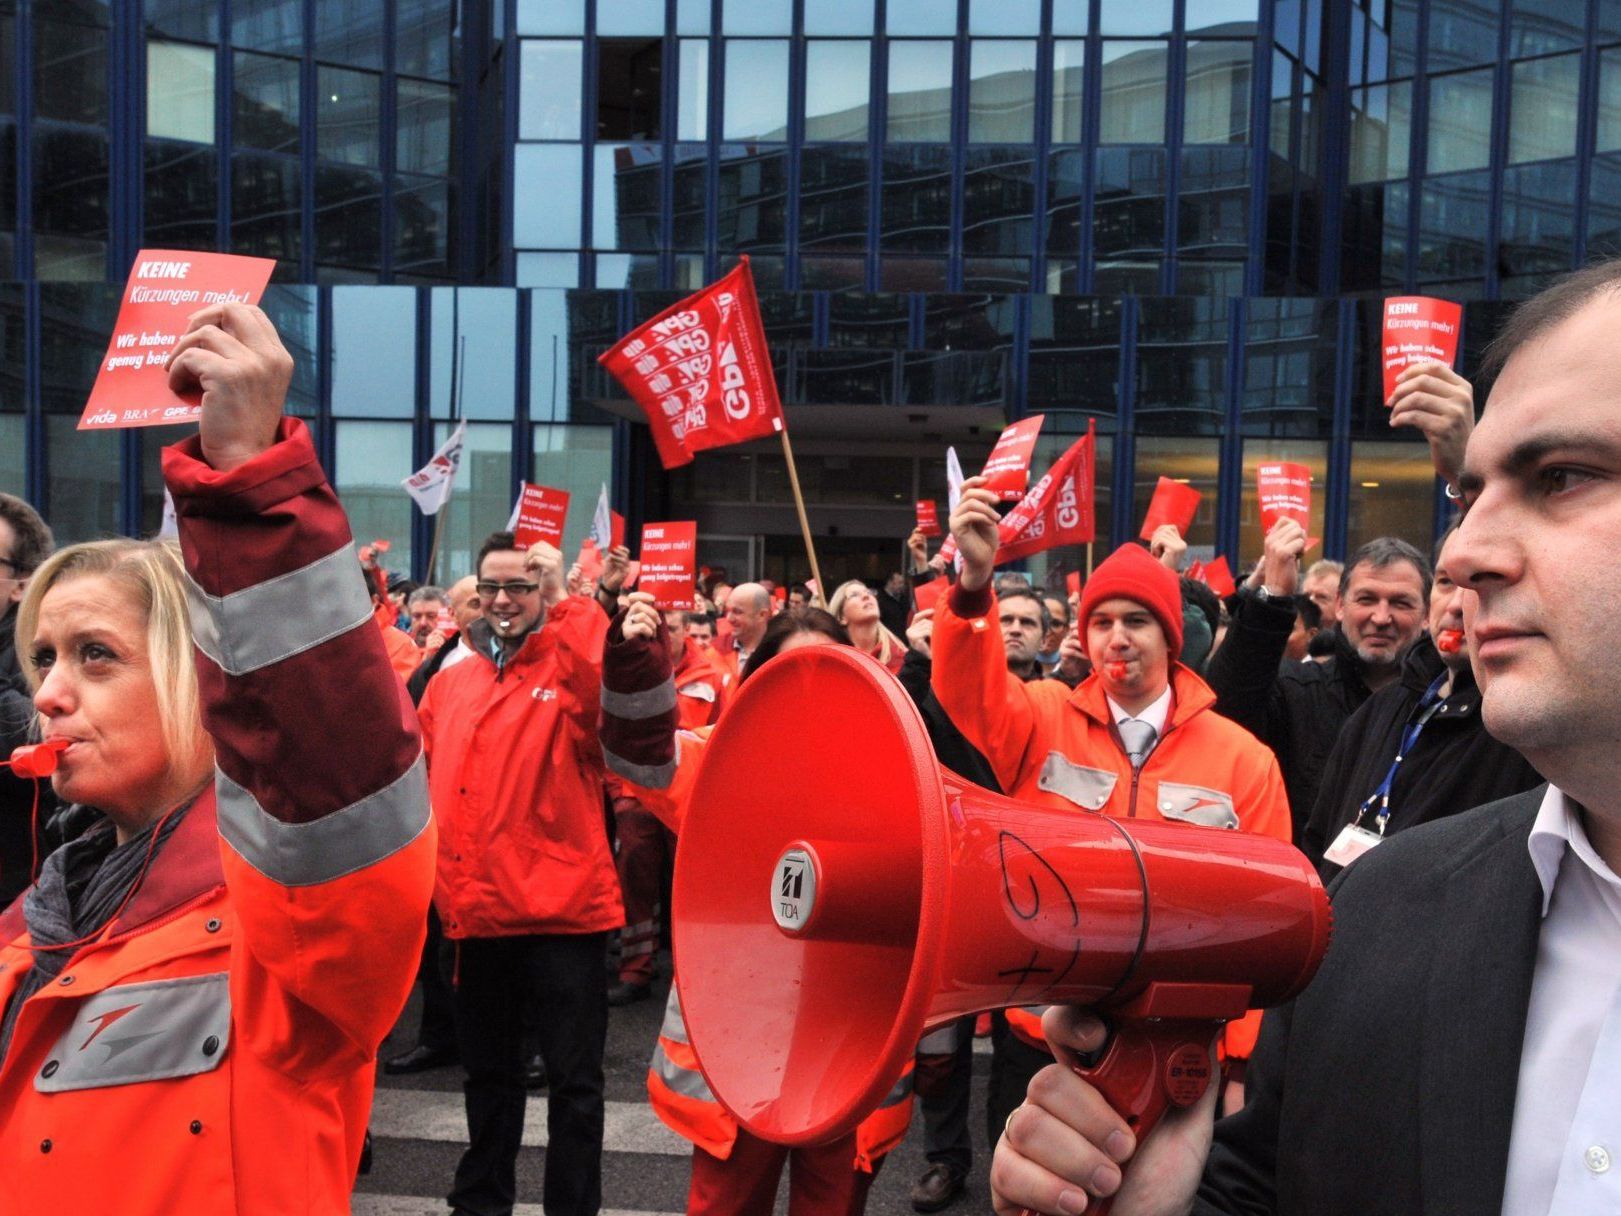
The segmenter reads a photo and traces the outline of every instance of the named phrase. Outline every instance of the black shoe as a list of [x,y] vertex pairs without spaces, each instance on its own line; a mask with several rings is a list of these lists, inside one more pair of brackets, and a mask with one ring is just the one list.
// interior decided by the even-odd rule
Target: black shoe
[[915,1211],[928,1213],[937,1212],[952,1204],[965,1189],[966,1175],[948,1164],[936,1162],[911,1186],[910,1199]]
[[457,1053],[452,1050],[419,1044],[410,1050],[386,1061],[383,1066],[384,1073],[392,1076],[413,1074],[459,1063]]
[[621,1007],[649,999],[652,994],[651,983],[633,983],[622,981],[609,988],[607,1000],[610,1007]]
[[526,1064],[524,1072],[524,1082],[525,1088],[530,1090],[543,1089],[548,1086],[548,1078],[544,1062],[541,1056],[537,1054],[529,1058]]

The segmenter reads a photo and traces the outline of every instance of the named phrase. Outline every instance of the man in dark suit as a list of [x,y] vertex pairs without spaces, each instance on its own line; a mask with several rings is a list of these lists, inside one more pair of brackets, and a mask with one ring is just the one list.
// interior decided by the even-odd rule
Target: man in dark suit
[[[1579,1214],[1621,1211],[1621,794],[1615,746],[1621,738],[1621,624],[1605,591],[1621,570],[1621,261],[1579,271],[1522,306],[1499,335],[1486,362],[1502,369],[1458,480],[1466,515],[1448,547],[1448,570],[1473,593],[1464,610],[1487,730],[1528,759],[1552,784],[1400,835],[1363,854],[1335,882],[1336,934],[1323,968],[1301,998],[1268,1016],[1250,1071],[1250,1105],[1212,1128],[1213,1095],[1162,1123],[1141,1146],[1097,1092],[1061,1065],[1042,1071],[1009,1121],[992,1171],[998,1211],[1080,1212],[1087,1195],[1117,1195],[1112,1216],[1421,1213]],[[1104,1032],[1083,1010],[1053,1012],[1044,1028],[1060,1052],[1097,1048]]]

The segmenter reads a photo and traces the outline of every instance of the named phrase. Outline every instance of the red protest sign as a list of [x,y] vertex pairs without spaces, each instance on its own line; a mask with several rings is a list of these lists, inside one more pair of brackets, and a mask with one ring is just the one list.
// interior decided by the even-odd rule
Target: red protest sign
[[654,596],[656,606],[661,609],[691,609],[696,593],[696,521],[678,521],[645,524],[642,531],[640,554],[640,589]]
[[936,606],[941,596],[949,590],[950,582],[943,576],[938,576],[933,580],[914,586],[913,591],[916,608],[919,612],[932,609]]
[[717,282],[669,308],[622,339],[597,360],[622,384],[647,416],[661,463],[666,470],[689,463],[697,451],[738,443],[782,431],[784,423],[748,259],[745,255],[738,266]]
[[188,327],[190,315],[212,304],[233,302],[257,304],[275,265],[275,260],[195,251],[143,250],[136,255],[108,348],[77,429],[115,429],[194,422],[200,413],[200,392],[182,397],[169,388],[166,362],[172,349]]
[[516,524],[514,528],[515,542],[522,549],[542,541],[560,549],[570,495],[565,491],[532,483],[525,483],[518,503]]
[[610,547],[616,548],[623,546],[625,540],[626,524],[624,517],[615,511],[610,511]]
[[1268,532],[1280,518],[1291,518],[1308,528],[1311,504],[1311,474],[1308,467],[1297,463],[1280,462],[1260,464],[1257,469],[1257,488],[1262,532]]
[[1018,501],[1025,493],[1028,483],[1029,466],[1038,434],[1044,422],[1044,415],[1033,415],[1005,427],[989,455],[981,474],[986,480],[986,488],[995,492],[1002,501]]
[[1225,556],[1218,555],[1203,567],[1201,575],[1202,581],[1219,597],[1226,598],[1236,592],[1236,584]]
[[1451,366],[1454,362],[1458,346],[1462,309],[1460,304],[1422,296],[1387,298],[1384,303],[1382,344],[1383,388],[1387,405],[1400,375],[1410,365],[1434,361]]
[[1175,525],[1185,539],[1193,522],[1202,493],[1191,485],[1161,476],[1151,499],[1140,535],[1141,539],[1150,540],[1157,529],[1167,523]]
[[1082,577],[1080,571],[1071,571],[1065,575],[1066,590],[1069,596],[1078,596],[1082,586]]
[[1069,448],[999,525],[1000,543],[994,560],[1001,565],[1060,545],[1085,543],[1095,539],[1093,503],[1095,436],[1090,424],[1088,432]]
[[941,529],[938,517],[937,503],[933,500],[917,500],[916,505],[916,529],[926,537],[933,537],[941,535]]

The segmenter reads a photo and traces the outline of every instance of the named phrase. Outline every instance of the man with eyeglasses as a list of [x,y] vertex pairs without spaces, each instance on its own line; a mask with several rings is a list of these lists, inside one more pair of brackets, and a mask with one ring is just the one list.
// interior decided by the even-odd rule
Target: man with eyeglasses
[[[32,697],[21,672],[15,649],[16,613],[29,577],[54,549],[51,532],[37,512],[20,498],[0,492],[0,758],[9,754],[13,748],[26,742],[34,716]],[[9,770],[0,770],[0,908],[7,906],[31,883],[35,782],[12,777]],[[40,809],[39,822],[43,823],[57,804],[48,781],[39,787]]]
[[607,998],[606,935],[625,921],[605,820],[603,762],[597,737],[603,644],[628,567],[628,552],[618,547],[609,553],[595,599],[563,595],[562,556],[548,544],[521,550],[510,531],[491,534],[478,553],[475,587],[483,615],[466,630],[473,656],[431,679],[419,706],[440,843],[435,903],[446,936],[457,946],[455,1018],[465,1081],[469,1144],[457,1168],[448,1202],[457,1213],[504,1216],[513,1210],[525,1103],[525,1010],[529,1005],[550,1086],[544,1196],[547,1213],[596,1213],[600,1206]]

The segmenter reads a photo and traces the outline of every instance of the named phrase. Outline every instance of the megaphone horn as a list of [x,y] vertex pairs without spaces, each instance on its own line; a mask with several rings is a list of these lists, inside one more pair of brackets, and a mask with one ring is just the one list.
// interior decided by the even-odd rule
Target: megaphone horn
[[1117,1030],[1102,1062],[1085,1073],[1144,1136],[1168,1104],[1190,1105],[1210,1081],[1209,1043],[1220,1021],[1291,998],[1307,984],[1328,944],[1331,912],[1322,885],[1302,853],[1275,839],[1179,823],[1115,820],[1094,812],[1033,806],[990,793],[939,768],[914,705],[884,668],[848,647],[820,644],[785,653],[750,678],[709,741],[678,845],[672,905],[678,983],[689,1039],[713,1094],[753,1135],[782,1144],[818,1143],[845,1134],[878,1107],[924,1032],[979,1010],[1042,1003],[1078,1003],[1108,1010]]

